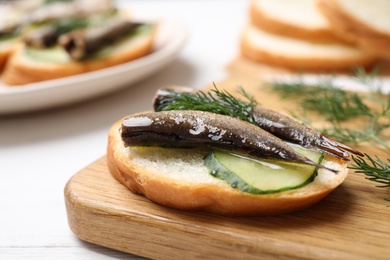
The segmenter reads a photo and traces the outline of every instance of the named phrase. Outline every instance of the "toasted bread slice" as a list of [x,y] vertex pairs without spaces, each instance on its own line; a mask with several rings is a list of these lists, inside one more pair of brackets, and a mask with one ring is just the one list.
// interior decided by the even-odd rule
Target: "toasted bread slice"
[[150,53],[153,49],[157,29],[157,25],[148,25],[137,33],[121,40],[101,50],[90,59],[82,61],[75,61],[70,58],[65,51],[58,46],[48,49],[35,49],[27,46],[21,43],[7,63],[3,75],[3,80],[6,84],[13,85],[22,85],[35,82],[59,78],[83,73],[101,69],[116,65],[139,58]]
[[315,0],[296,0],[292,1],[286,0],[275,0],[271,1],[267,0],[252,0],[250,4],[250,19],[252,24],[267,32],[288,37],[298,38],[311,41],[335,43],[344,41],[333,33],[329,23],[326,18],[318,9]]
[[207,154],[207,150],[181,149],[171,149],[144,147],[125,147],[120,134],[122,120],[118,120],[111,128],[109,132],[107,154],[109,171],[116,179],[135,193],[143,194],[152,201],[165,206],[183,210],[202,210],[227,215],[246,216],[274,215],[292,212],[306,208],[316,203],[342,183],[348,172],[345,161],[341,161],[332,157],[326,159],[325,166],[340,170],[337,174],[327,171],[320,170],[314,181],[298,189],[285,191],[273,194],[249,194],[233,188],[226,182],[211,175],[203,162],[203,156]]
[[390,18],[389,14],[390,6],[390,1],[386,0],[375,0],[371,1],[365,0],[319,0],[318,3],[319,8],[328,19],[332,28],[339,36],[356,43],[362,47],[367,49],[378,55],[386,58],[390,58]]
[[254,26],[248,26],[244,31],[241,37],[241,51],[244,57],[248,58],[254,61],[288,68],[296,70],[331,71],[336,71],[343,70],[358,66],[368,67],[377,62],[378,58],[371,53],[347,44],[337,43],[328,44],[323,43],[307,41],[295,38],[286,37],[279,35],[271,34]]

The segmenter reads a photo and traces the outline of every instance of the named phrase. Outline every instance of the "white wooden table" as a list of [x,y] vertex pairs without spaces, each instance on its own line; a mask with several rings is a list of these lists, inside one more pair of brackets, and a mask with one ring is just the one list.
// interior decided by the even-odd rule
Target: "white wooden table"
[[171,84],[179,84],[199,88],[224,78],[224,68],[238,53],[238,40],[241,29],[247,18],[248,1],[238,0],[214,0],[200,1],[190,0],[184,1],[176,0],[142,0],[136,1],[124,0],[118,2],[118,6],[125,6],[163,14],[179,20],[187,27],[189,35],[187,43],[177,59],[162,70],[145,80],[124,90],[100,98],[74,105],[52,110],[15,116],[0,117],[0,259],[136,259],[137,257],[90,244],[79,240],[68,227],[63,191],[64,186],[71,176],[105,154],[107,132],[112,123],[124,115],[151,108],[151,99],[158,88]]

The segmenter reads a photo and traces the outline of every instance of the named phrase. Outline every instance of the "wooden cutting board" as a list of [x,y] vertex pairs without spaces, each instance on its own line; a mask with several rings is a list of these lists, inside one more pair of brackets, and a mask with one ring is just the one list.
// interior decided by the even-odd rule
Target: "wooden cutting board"
[[[145,257],[157,259],[192,259],[196,258],[209,259],[308,259],[390,259],[390,203],[382,199],[390,196],[388,189],[379,189],[362,175],[351,172],[344,183],[319,203],[305,210],[291,214],[271,217],[227,217],[201,212],[189,212],[176,210],[160,206],[139,195],[135,195],[113,178],[107,169],[105,156],[76,174],[70,179],[65,188],[65,198],[70,229],[81,239],[102,246]],[[219,88],[235,92],[237,86],[241,85],[258,99],[262,105],[282,111],[292,111],[295,106],[294,102],[279,99],[276,95],[264,89],[260,80],[255,77],[232,76],[225,81],[216,83]],[[390,157],[387,151],[378,149],[371,145],[357,147],[364,152],[378,155],[383,159]]]

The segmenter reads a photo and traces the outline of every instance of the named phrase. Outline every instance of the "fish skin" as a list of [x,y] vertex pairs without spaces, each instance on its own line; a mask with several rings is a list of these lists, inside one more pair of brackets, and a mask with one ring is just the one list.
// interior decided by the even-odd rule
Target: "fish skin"
[[164,145],[180,147],[207,146],[226,150],[243,155],[256,158],[281,160],[286,162],[313,165],[324,169],[325,167],[299,154],[283,141],[273,135],[254,125],[239,119],[232,117],[209,112],[189,110],[176,110],[172,111],[153,112],[138,114],[124,119],[122,123],[121,136],[125,146],[159,146]]
[[359,151],[342,144],[319,132],[314,130],[287,116],[275,111],[257,106],[254,109],[253,116],[254,120],[259,127],[272,134],[288,142],[298,144],[306,148],[322,151],[342,159],[348,160],[349,154],[347,151],[352,152],[355,154],[362,155]]

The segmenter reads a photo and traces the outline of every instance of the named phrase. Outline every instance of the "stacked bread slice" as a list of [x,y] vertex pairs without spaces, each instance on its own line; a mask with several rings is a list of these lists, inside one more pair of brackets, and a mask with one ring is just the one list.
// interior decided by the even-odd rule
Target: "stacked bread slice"
[[[292,1],[284,0],[251,0],[249,11],[250,21],[244,30],[240,40],[240,47],[243,56],[255,62],[302,71],[344,71],[358,67],[372,67],[382,59],[389,56],[389,47],[385,52],[378,50],[385,48],[384,45],[390,46],[390,22],[385,14],[386,10],[390,10],[390,1],[382,0],[358,0],[359,5],[355,6],[355,0],[296,0]],[[366,11],[373,13],[377,12],[380,17],[375,22],[369,21],[362,26],[360,16],[367,17]],[[383,37],[373,37],[374,31]],[[371,6],[371,9],[366,9],[364,5]],[[381,2],[380,6],[376,6],[376,2]],[[386,43],[383,39],[387,39]]]
[[369,50],[380,56],[390,59],[390,1],[386,0],[318,0],[318,7],[328,20],[331,28],[339,37],[343,37],[353,42],[362,48]]

